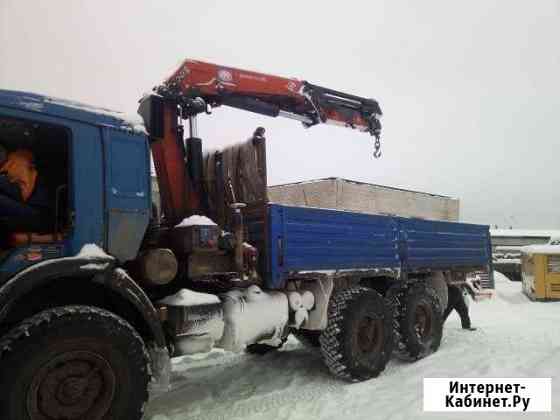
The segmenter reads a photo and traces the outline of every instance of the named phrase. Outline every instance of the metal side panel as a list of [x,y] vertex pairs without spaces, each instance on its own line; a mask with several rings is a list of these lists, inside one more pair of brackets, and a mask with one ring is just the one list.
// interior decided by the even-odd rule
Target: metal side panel
[[490,252],[488,226],[460,223],[399,218],[402,256],[405,269],[410,270],[429,268],[469,268],[486,267],[491,265],[491,256]]
[[258,272],[264,279],[268,270],[267,247],[266,245],[267,241],[267,205],[263,202],[255,202],[248,205],[243,213],[246,229],[246,235],[245,240],[257,248],[259,253],[258,258]]
[[127,261],[135,258],[149,222],[151,204],[150,169],[147,137],[132,134],[114,129],[102,128],[105,159],[105,195],[107,226],[107,251],[121,261]]
[[267,277],[267,286],[271,288],[281,288],[286,277],[291,272],[305,271],[384,268],[400,268],[398,244],[398,231],[396,219],[388,216],[368,215],[341,211],[270,204],[268,213],[269,231],[267,246],[269,262],[269,269]]

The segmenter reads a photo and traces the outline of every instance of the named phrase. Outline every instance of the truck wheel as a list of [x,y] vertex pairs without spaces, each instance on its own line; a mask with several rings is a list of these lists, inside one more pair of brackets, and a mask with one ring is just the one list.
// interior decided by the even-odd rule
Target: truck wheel
[[348,381],[354,382],[366,380],[377,376],[383,371],[391,355],[393,343],[392,328],[392,316],[390,308],[383,299],[376,291],[362,287],[353,287],[337,292],[329,301],[327,326],[321,335],[319,340],[324,361],[329,369],[335,376]]
[[124,420],[141,420],[144,404],[148,397],[147,386],[149,378],[148,365],[149,357],[142,339],[128,322],[105,310],[87,306],[65,306],[46,310],[24,321],[0,339],[0,394],[2,398],[0,418],[5,419],[40,420],[78,419],[99,420],[105,419]]
[[443,323],[440,303],[436,293],[433,289],[423,284],[416,284],[405,292],[394,295],[398,299],[396,307],[395,328],[396,355],[400,358],[406,360],[418,360],[438,350],[441,342]]
[[444,312],[448,305],[448,286],[445,280],[444,274],[440,272],[436,272],[431,276],[426,279],[426,285],[434,291],[439,300],[441,312]]

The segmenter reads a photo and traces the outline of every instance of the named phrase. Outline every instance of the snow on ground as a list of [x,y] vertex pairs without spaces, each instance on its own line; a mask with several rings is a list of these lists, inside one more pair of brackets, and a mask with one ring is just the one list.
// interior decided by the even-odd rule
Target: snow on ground
[[[414,419],[463,420],[475,418],[479,420],[520,418],[527,419],[560,419],[560,386],[557,381],[560,376],[560,302],[531,302],[521,292],[521,282],[511,282],[497,272],[496,279],[496,294],[493,300],[470,304],[472,320],[478,331],[470,332],[461,330],[458,316],[453,313],[445,325],[443,341],[439,351],[426,359],[410,364],[393,359],[378,378],[358,384],[348,384],[333,379],[323,365],[318,355],[303,348],[292,338],[284,350],[264,356],[237,354],[216,351],[204,356],[181,358],[173,364],[173,390],[152,401],[147,409],[146,420],[284,419],[289,420],[309,420],[314,419],[337,420],[345,419],[384,420]],[[424,413],[422,409],[423,377],[552,377],[552,413]]]

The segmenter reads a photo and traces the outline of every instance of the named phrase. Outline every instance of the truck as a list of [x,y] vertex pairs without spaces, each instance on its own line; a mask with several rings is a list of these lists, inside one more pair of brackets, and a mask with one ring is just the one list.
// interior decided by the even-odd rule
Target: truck
[[[469,272],[492,273],[491,249],[488,226],[274,204],[267,199],[265,130],[259,126],[246,142],[217,151],[204,151],[197,133],[197,116],[225,105],[273,117],[289,117],[308,127],[322,123],[339,125],[373,134],[376,157],[380,157],[380,108],[378,102],[300,81],[186,59],[170,77],[139,101],[140,121],[107,110],[37,94],[0,90],[0,143],[10,153],[22,149],[32,152],[38,180],[47,192],[52,207],[32,218],[0,213],[0,419],[140,419],[149,396],[169,389],[170,358],[221,349],[262,354],[281,348],[290,334],[319,351],[329,371],[339,379],[355,382],[379,376],[393,355],[413,362],[438,350],[442,336],[442,313],[447,303],[447,285],[464,283]],[[153,159],[161,200],[161,211],[153,205],[151,197],[151,163]]]

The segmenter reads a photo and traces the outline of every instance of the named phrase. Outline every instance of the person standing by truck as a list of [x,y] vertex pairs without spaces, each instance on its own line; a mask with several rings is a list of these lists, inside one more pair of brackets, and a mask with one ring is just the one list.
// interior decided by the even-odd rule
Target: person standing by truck
[[462,328],[473,332],[477,328],[472,328],[471,321],[469,314],[469,310],[468,306],[466,302],[466,297],[463,290],[460,286],[452,285],[448,285],[448,305],[444,313],[444,323],[452,311],[455,310],[459,315],[461,320],[461,324]]

